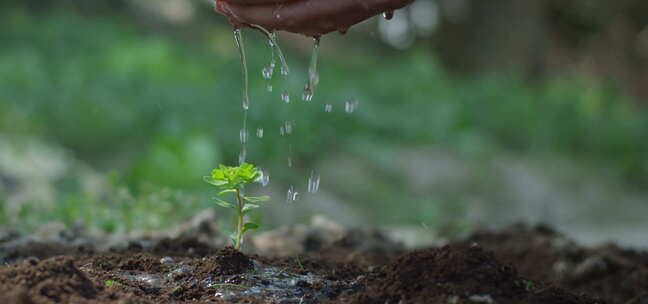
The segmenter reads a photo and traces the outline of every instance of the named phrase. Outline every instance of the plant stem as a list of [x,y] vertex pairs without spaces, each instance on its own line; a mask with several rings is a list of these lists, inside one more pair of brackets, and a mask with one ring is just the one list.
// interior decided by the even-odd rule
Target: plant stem
[[243,232],[243,221],[244,221],[242,208],[243,210],[243,202],[241,198],[241,194],[240,189],[236,189],[236,196],[238,212],[237,219],[237,237],[235,243],[235,249],[239,250],[241,245],[241,241]]

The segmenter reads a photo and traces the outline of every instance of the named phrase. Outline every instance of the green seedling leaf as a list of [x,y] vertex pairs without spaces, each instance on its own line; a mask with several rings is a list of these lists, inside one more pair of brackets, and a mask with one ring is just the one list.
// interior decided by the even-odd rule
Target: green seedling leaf
[[225,208],[235,208],[235,206],[234,205],[230,203],[225,201],[218,198],[213,198],[216,202],[216,204]]
[[245,223],[243,227],[243,232],[241,233],[244,233],[249,230],[258,229],[259,227],[260,226],[254,223],[250,222],[249,223]]
[[206,182],[213,185],[218,186],[222,186],[227,184],[227,181],[222,180],[218,180],[211,178],[213,177],[208,176],[204,176],[203,179]]
[[263,202],[268,200],[271,198],[268,196],[264,196],[252,197],[247,196],[243,197],[243,199],[249,202],[253,202],[254,203]]
[[222,191],[221,191],[217,194],[219,195],[223,195],[229,193],[234,193],[238,192],[234,189],[227,189]]
[[111,280],[106,280],[108,281],[105,281],[104,285],[107,287],[111,287],[115,285],[115,282]]
[[211,172],[211,176],[204,177],[205,182],[218,187],[220,191],[218,194],[220,196],[232,193],[236,199],[236,204],[225,201],[215,197],[214,199],[219,206],[236,210],[236,222],[237,220],[236,230],[231,236],[232,241],[236,249],[240,249],[241,243],[245,232],[250,230],[257,229],[260,225],[253,223],[244,223],[245,215],[260,206],[252,203],[268,201],[269,196],[247,197],[241,194],[244,185],[255,182],[262,176],[262,172],[257,169],[254,165],[248,163],[244,163],[238,166],[226,166],[221,164]]
[[259,205],[248,203],[242,209],[242,214],[244,215],[251,211],[252,210],[260,207]]

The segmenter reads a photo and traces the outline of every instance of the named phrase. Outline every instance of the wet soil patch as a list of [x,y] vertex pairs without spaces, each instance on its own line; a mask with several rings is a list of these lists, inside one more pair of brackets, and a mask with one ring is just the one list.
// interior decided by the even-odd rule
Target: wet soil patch
[[286,257],[273,257],[242,253],[230,247],[217,248],[200,242],[170,239],[152,243],[148,241],[135,242],[123,249],[102,253],[91,250],[76,251],[63,256],[48,257],[42,252],[15,257],[17,262],[0,267],[0,303],[268,303],[297,304],[320,303],[403,303],[544,303],[587,304],[594,303],[635,304],[648,302],[648,256],[644,253],[607,246],[596,248],[582,248],[548,228],[519,226],[495,232],[480,232],[463,241],[454,242],[446,246],[409,251],[399,249],[383,250],[381,246],[357,246],[345,239],[303,254]]

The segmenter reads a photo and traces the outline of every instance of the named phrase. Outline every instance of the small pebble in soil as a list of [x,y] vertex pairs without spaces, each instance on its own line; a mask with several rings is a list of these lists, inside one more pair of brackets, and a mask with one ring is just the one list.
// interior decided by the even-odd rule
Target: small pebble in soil
[[170,264],[175,263],[175,260],[171,257],[168,256],[161,258],[160,261],[161,264]]

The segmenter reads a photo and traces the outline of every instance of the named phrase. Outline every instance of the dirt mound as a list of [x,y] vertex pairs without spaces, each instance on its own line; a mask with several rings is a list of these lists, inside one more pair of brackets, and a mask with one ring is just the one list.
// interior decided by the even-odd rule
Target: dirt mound
[[217,251],[216,255],[206,259],[198,266],[198,273],[215,276],[233,275],[243,273],[253,268],[253,263],[251,259],[239,251],[231,247],[226,247]]
[[19,264],[0,269],[0,294],[4,295],[3,303],[64,303],[95,298],[98,292],[94,285],[74,264],[71,258],[63,257],[59,257],[41,261],[32,258]]
[[591,299],[574,295],[556,288],[549,288],[540,283],[524,279],[518,275],[514,267],[498,262],[492,254],[477,246],[446,246],[441,248],[418,250],[402,256],[365,279],[367,289],[360,294],[352,296],[347,300],[352,303],[468,303],[476,302],[493,303],[599,303]]
[[648,303],[648,253],[631,250],[623,249],[613,245],[608,245],[592,248],[583,248],[578,246],[563,235],[545,226],[530,227],[525,225],[516,225],[503,230],[492,232],[484,231],[473,234],[466,243],[476,242],[481,246],[494,252],[496,258],[504,262],[514,264],[522,276],[551,283],[562,288],[598,297],[612,303]]

